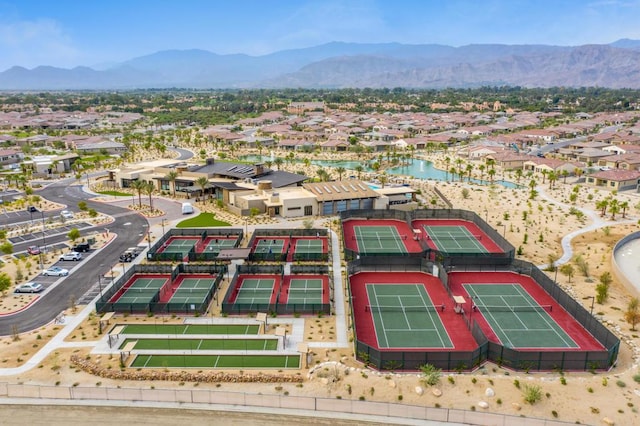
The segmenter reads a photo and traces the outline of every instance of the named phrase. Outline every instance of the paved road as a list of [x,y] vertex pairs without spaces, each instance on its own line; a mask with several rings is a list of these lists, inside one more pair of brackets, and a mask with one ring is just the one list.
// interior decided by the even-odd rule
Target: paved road
[[[81,185],[70,185],[76,180],[70,179],[65,181],[61,181],[41,190],[38,194],[50,200],[68,205],[70,210],[77,210],[77,203],[82,200],[86,201],[89,208],[114,217],[115,221],[107,226],[109,231],[118,234],[116,238],[96,255],[92,253],[84,260],[77,264],[68,262],[66,266],[71,270],[71,274],[63,279],[28,309],[22,312],[0,318],[0,336],[9,335],[15,332],[23,332],[33,330],[50,322],[62,311],[69,307],[70,298],[78,299],[97,283],[99,274],[104,274],[109,271],[112,265],[117,263],[119,256],[126,248],[137,245],[142,241],[149,225],[146,218],[125,208],[112,204],[89,201],[92,195],[83,192]],[[51,240],[47,239],[47,245],[66,240],[65,234],[57,236],[52,236]],[[101,226],[97,230],[101,231],[105,228]],[[46,281],[52,278],[42,278]]]

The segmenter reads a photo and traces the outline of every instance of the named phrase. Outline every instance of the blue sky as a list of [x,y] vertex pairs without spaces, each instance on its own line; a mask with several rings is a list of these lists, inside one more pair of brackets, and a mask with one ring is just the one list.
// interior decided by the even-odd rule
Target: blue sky
[[284,49],[304,48],[332,41],[365,42],[435,43],[456,46],[480,43],[577,45],[593,43],[609,43],[621,38],[640,39],[640,0],[333,0],[75,0],[0,0],[0,71],[17,64],[29,68],[39,65],[70,67],[81,65],[92,66],[120,61],[166,49],[203,49],[222,54],[241,53],[260,55]]

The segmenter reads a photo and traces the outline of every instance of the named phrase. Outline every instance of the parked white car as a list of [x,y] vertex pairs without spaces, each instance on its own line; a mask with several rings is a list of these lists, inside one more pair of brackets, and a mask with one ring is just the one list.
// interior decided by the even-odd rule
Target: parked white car
[[74,218],[74,214],[70,211],[66,210],[64,210],[60,212],[60,216],[65,219],[72,219]]
[[64,253],[64,254],[60,256],[59,260],[62,261],[78,261],[82,259],[82,255],[78,252],[72,251],[73,252]]
[[40,292],[44,290],[44,288],[41,284],[32,282],[30,282],[22,284],[15,289],[15,293],[36,293]]
[[67,276],[70,272],[66,269],[55,266],[44,270],[42,274],[45,276]]

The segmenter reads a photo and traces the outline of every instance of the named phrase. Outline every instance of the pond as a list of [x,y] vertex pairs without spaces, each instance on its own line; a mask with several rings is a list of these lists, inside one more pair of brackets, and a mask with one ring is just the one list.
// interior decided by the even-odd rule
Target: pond
[[[434,167],[432,162],[420,159],[412,159],[408,164],[387,169],[386,171],[388,175],[392,175],[411,176],[418,179],[426,179],[442,181],[452,181],[451,173]],[[353,171],[359,165],[363,167],[363,171],[368,172],[373,172],[373,169],[368,166],[372,162],[367,162],[340,160],[310,160],[311,164],[324,167],[342,167],[348,170]],[[248,155],[239,158],[244,161],[258,162],[273,161],[271,156],[267,156]],[[494,180],[493,184],[501,185],[507,188],[521,188],[522,186],[509,181],[499,180]],[[472,178],[471,182],[483,185],[490,185],[491,181]],[[296,160],[300,164],[303,160]],[[458,181],[458,175],[454,176]]]

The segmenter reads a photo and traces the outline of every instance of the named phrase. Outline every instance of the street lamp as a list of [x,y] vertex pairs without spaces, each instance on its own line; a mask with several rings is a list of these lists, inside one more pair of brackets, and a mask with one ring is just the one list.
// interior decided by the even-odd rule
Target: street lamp
[[245,229],[245,237],[248,241],[248,217],[244,217]]
[[590,315],[593,315],[593,311],[595,299],[595,296],[586,296],[585,299],[591,299]]
[[164,237],[165,233],[165,227],[166,219],[162,219],[161,223],[162,229],[162,234]]
[[46,225],[45,224],[44,212],[42,211],[40,211],[42,218],[42,236],[43,248],[46,253],[46,246],[45,229]]
[[149,252],[151,251],[151,234],[149,229],[147,232],[147,236]]

